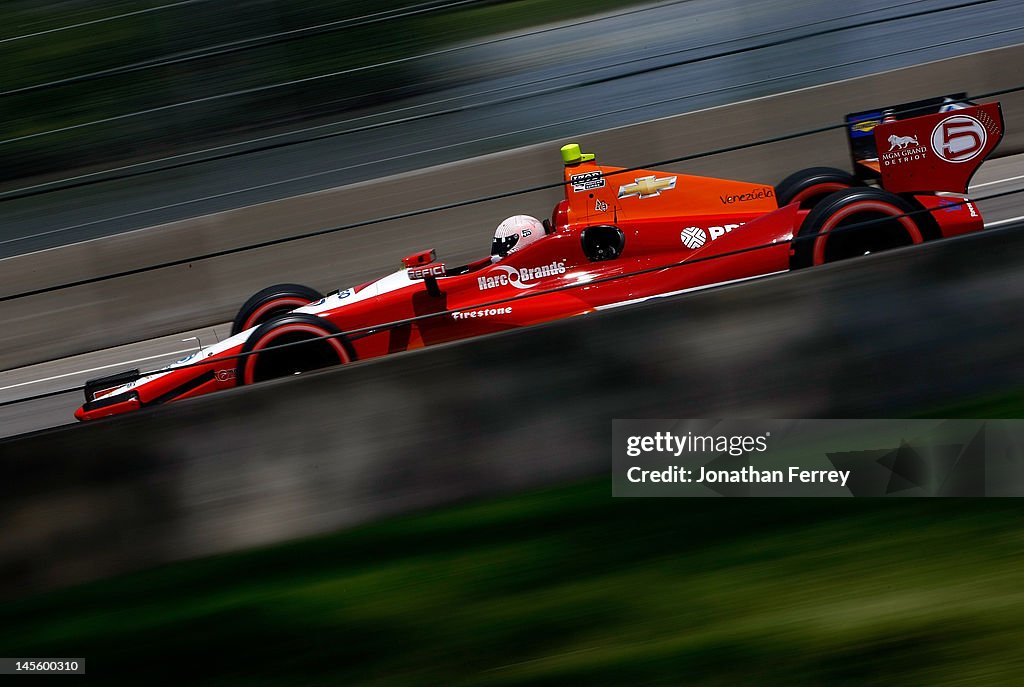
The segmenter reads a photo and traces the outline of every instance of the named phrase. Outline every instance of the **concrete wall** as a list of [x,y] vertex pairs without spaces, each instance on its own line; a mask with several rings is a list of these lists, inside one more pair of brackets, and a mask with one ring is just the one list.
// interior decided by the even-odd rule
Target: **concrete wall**
[[[408,219],[19,300],[0,303],[0,321],[5,322],[0,370],[229,320],[250,293],[275,282],[295,281],[328,290],[364,281],[394,267],[403,255],[434,246],[447,260],[472,259],[488,252],[492,229],[505,216],[525,212],[546,216],[562,193],[555,189]],[[383,179],[257,205],[17,257],[0,260],[5,295],[333,226],[560,180],[559,146],[564,141],[524,148]],[[633,166],[841,122],[846,112],[957,91],[980,93],[1018,85],[1024,45],[980,53],[578,137],[583,146],[611,165]],[[812,165],[849,166],[844,133],[838,130],[790,142],[756,147],[674,166],[691,173],[776,182],[793,170]],[[1004,154],[1024,149],[1024,93],[1003,96],[1008,134],[999,151]]]
[[183,558],[226,551],[328,531],[392,514],[464,499],[606,473],[610,468],[611,419],[654,417],[897,417],[1024,385],[1024,271],[1024,232],[1015,227],[624,309],[214,395],[106,421],[0,441],[0,594],[14,595]]

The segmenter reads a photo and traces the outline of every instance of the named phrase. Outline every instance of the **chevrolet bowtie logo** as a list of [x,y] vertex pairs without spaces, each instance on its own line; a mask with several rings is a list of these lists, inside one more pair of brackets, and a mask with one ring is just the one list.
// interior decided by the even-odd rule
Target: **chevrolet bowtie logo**
[[670,190],[675,188],[677,177],[657,178],[654,176],[647,176],[634,179],[635,183],[627,184],[619,187],[618,198],[624,198],[636,195],[640,198],[646,198],[659,196],[662,191]]

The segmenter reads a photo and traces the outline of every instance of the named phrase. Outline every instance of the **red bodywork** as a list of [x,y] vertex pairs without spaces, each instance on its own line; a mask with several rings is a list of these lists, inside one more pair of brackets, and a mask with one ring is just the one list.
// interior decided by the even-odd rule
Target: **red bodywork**
[[[587,155],[565,163],[565,198],[555,208],[546,237],[495,262],[488,258],[455,269],[432,262],[430,251],[408,256],[405,270],[296,310],[316,314],[347,334],[351,347],[336,347],[343,362],[366,359],[434,344],[524,327],[640,300],[790,270],[793,238],[807,214],[796,203],[777,209],[773,186],[650,170],[631,170],[599,165]],[[75,415],[80,420],[93,419],[247,383],[247,366],[231,356],[241,353],[250,330],[177,363],[170,369],[112,387],[87,389],[87,402]],[[929,194],[906,195],[932,212],[942,237],[982,230],[983,222],[975,206],[959,198]],[[615,244],[603,253],[592,245]],[[934,190],[948,190],[932,178]],[[393,327],[390,323],[419,318]]]

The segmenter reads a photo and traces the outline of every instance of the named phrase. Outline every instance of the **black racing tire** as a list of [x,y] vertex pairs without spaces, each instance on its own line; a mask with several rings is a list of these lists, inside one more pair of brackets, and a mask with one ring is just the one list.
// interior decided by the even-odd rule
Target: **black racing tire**
[[[803,268],[922,242],[938,237],[938,231],[931,217],[913,200],[876,188],[863,187],[845,189],[829,195],[820,201],[804,220],[792,244],[791,269]],[[865,224],[865,226],[841,230],[845,226]]]
[[232,324],[231,335],[253,328],[271,319],[323,298],[322,294],[312,288],[297,284],[278,284],[261,290],[248,299],[239,310]]
[[841,169],[826,167],[812,167],[795,172],[788,176],[775,187],[776,198],[779,208],[799,201],[801,209],[813,209],[826,195],[848,188],[864,186],[863,182],[851,174]]
[[[244,345],[236,369],[236,380],[239,385],[251,384],[276,378],[294,375],[326,367],[356,361],[356,355],[351,343],[331,321],[309,314],[289,313],[265,322],[255,329]],[[298,344],[275,350],[262,350],[286,344]]]

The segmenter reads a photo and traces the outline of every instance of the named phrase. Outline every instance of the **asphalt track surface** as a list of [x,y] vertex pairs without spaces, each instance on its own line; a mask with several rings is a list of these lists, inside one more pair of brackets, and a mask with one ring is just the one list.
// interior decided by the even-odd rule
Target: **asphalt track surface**
[[[196,350],[197,340],[205,346],[227,337],[230,324],[219,325],[7,371],[0,372],[0,402],[58,391],[82,385],[88,379],[137,367],[143,370],[157,369]],[[73,413],[83,400],[82,392],[76,391],[37,400],[0,407],[0,438],[73,423]],[[981,167],[971,187],[971,195],[976,198],[1016,190],[1024,191],[1024,154],[990,161]],[[988,226],[999,226],[1014,220],[1024,219],[1024,193],[978,202]],[[781,277],[787,279],[802,279],[803,271]],[[756,281],[735,288],[757,289]]]
[[[427,95],[390,105],[379,113],[350,113],[346,128],[397,120],[394,125],[138,177],[6,201],[0,192],[0,258],[360,181],[547,140],[553,140],[755,97],[1023,42],[1024,23],[1019,0],[993,0],[973,6],[803,38],[815,32],[928,10],[960,6],[969,0],[867,0],[853,4],[821,0],[689,0],[557,27],[540,35],[514,37],[502,43],[451,53],[424,63],[427,73],[448,77]],[[723,52],[734,54],[673,67],[669,63]],[[795,38],[791,43],[742,51],[764,43]],[[619,77],[586,86],[580,83],[605,77]],[[416,119],[442,110],[448,113]]]

